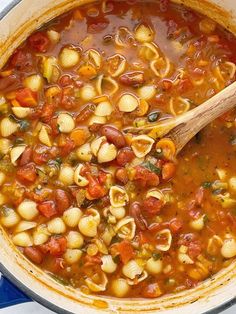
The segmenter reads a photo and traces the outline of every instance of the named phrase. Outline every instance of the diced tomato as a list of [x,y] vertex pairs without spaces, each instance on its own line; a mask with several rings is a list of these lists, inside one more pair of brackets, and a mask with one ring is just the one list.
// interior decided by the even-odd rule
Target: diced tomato
[[55,195],[56,209],[57,212],[62,213],[68,208],[69,208],[70,204],[70,200],[67,192],[61,189],[56,189],[54,195]]
[[60,256],[64,254],[67,248],[67,240],[65,237],[61,236],[54,236],[56,237],[51,237],[49,241],[48,242],[44,244],[39,246],[42,252],[46,254],[47,253],[48,253],[54,256]]
[[46,34],[42,32],[37,32],[33,34],[28,38],[28,41],[32,49],[39,52],[46,52],[49,46],[50,41],[49,40]]
[[179,232],[181,230],[183,226],[183,222],[178,218],[173,218],[169,223],[169,227],[170,229],[174,234]]
[[154,298],[159,297],[162,293],[162,292],[158,284],[159,283],[151,283],[153,284],[149,284],[144,288],[143,292],[143,296],[147,298]]
[[41,119],[44,123],[49,123],[51,120],[54,112],[54,108],[53,104],[46,103],[43,105]]
[[172,162],[168,162],[164,164],[162,168],[162,176],[163,180],[170,180],[173,176],[176,170],[176,167],[174,163]]
[[91,256],[90,255],[86,255],[84,259],[84,267],[94,266],[97,265],[101,265],[102,261],[101,262],[101,257],[99,255]]
[[59,81],[59,85],[61,85],[63,87],[70,85],[73,85],[74,82],[73,81],[71,77],[72,76],[66,75],[64,75],[60,77]]
[[167,91],[171,89],[173,85],[172,81],[167,79],[163,79],[165,80],[161,81],[161,85],[163,90]]
[[69,138],[70,137],[66,137],[59,143],[60,151],[60,155],[63,157],[67,156],[75,147],[74,141]]
[[104,184],[105,183],[107,178],[107,174],[105,172],[101,171],[100,171],[98,176],[98,180],[100,184]]
[[178,88],[179,92],[184,93],[192,89],[193,88],[193,84],[191,82],[189,78],[185,78],[187,79],[181,79],[178,85]]
[[136,172],[134,178],[134,180],[136,180],[139,186],[144,187],[149,187],[153,186],[154,187],[158,185],[160,181],[158,175],[141,166],[136,166],[138,167],[135,167]]
[[146,243],[150,243],[149,244],[153,241],[153,237],[150,233],[141,231],[138,233],[139,241],[140,245],[142,245]]
[[23,183],[28,184],[35,182],[37,178],[37,174],[35,165],[32,163],[25,165],[19,168],[16,173],[17,178]]
[[20,104],[23,107],[35,107],[37,104],[37,93],[32,91],[31,89],[27,88],[23,88],[16,91],[16,99]]
[[179,245],[184,245],[188,247],[188,255],[191,257],[189,258],[195,259],[201,252],[202,251],[201,244],[200,240],[197,239],[196,235],[192,233],[187,233],[189,234],[184,234],[180,235],[180,238],[178,242]]
[[45,201],[43,202],[39,204],[38,204],[37,208],[41,214],[48,218],[49,218],[57,214],[56,205],[55,207],[55,202],[53,201]]
[[95,199],[99,199],[106,195],[106,191],[104,187],[99,183],[98,179],[93,177],[91,174],[87,174],[87,176],[89,183],[87,190],[90,196]]
[[32,55],[28,52],[21,50],[23,49],[19,49],[15,51],[15,52],[12,56],[10,60],[10,63],[11,65],[19,70],[25,70],[32,67]]
[[148,216],[154,216],[158,214],[163,206],[163,201],[158,199],[154,197],[148,197],[148,198],[144,200],[142,207],[144,214],[146,214]]
[[38,165],[41,165],[47,162],[50,158],[49,150],[48,147],[47,147],[43,145],[39,144],[35,146],[33,150],[33,154],[32,158],[34,162]]
[[119,252],[120,256],[120,258],[123,264],[127,264],[129,260],[130,260],[135,257],[135,253],[134,249],[131,244],[128,240],[124,240],[117,244],[117,251]]
[[31,147],[26,147],[20,158],[19,165],[22,166],[26,165],[26,164],[30,163],[32,156],[33,151]]

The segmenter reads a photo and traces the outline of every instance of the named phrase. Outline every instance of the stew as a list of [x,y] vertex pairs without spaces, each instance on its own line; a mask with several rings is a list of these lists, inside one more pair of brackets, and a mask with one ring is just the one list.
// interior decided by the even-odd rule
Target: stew
[[137,297],[152,298],[194,287],[231,263],[236,254],[236,111],[232,110],[209,125],[194,138],[176,158],[175,145],[168,137],[155,141],[150,134],[132,135],[123,131],[130,126],[140,126],[179,115],[199,105],[234,81],[236,69],[235,37],[208,18],[181,6],[162,0],[154,2],[130,1],[105,1],[77,8],[57,18],[35,32],[16,50],[0,73],[0,222],[21,252],[30,260],[62,283],[71,285],[87,294],[94,293],[123,297]]

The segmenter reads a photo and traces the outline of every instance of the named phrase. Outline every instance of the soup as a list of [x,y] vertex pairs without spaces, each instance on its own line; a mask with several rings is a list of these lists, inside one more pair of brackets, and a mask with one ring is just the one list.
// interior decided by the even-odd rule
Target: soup
[[154,298],[193,287],[231,263],[236,254],[236,173],[235,156],[236,152],[235,109],[216,120],[195,136],[176,158],[175,144],[168,137],[156,140],[149,134],[133,135],[124,131],[131,126],[139,127],[179,115],[199,105],[235,80],[236,41],[233,35],[224,30],[212,20],[182,6],[172,4],[165,0],[153,2],[118,2],[106,1],[77,8],[55,19],[31,35],[14,53],[0,73],[0,155],[0,222],[21,252],[56,280],[79,289],[86,294],[94,293],[120,297],[135,297]]

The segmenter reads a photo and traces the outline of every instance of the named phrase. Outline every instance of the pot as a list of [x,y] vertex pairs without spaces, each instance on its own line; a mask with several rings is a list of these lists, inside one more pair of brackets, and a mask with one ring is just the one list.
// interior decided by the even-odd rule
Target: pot
[[[196,314],[213,312],[216,313],[235,303],[236,269],[236,261],[223,270],[193,289],[175,294],[168,295],[155,299],[148,300],[140,299],[119,299],[108,297],[86,295],[70,287],[64,286],[50,277],[24,257],[13,245],[4,230],[0,226],[0,271],[28,296],[54,311],[58,313],[83,313],[90,314],[99,313],[103,314],[108,313],[124,313],[129,314],[134,313],[163,313],[167,314],[188,313]],[[17,46],[34,30],[46,22],[66,11],[78,5],[82,5],[93,0],[59,0],[55,1],[51,0],[36,1],[26,0],[11,0],[6,8],[0,14],[0,67],[2,67]],[[174,0],[174,2],[181,3],[209,16],[236,34],[236,9],[235,0]],[[0,284],[0,301],[4,294],[4,289],[13,289]],[[26,301],[27,299],[22,293],[20,296],[21,301]]]

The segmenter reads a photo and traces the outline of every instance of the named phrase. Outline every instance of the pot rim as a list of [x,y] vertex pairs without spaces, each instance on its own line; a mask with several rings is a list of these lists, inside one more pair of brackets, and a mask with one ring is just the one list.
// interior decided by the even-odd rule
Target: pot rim
[[[27,295],[40,304],[53,311],[60,314],[73,314],[74,312],[69,311],[59,306],[48,300],[32,290],[31,288],[26,286],[26,284],[21,281],[12,273],[0,262],[0,270],[4,276],[12,282],[22,291]],[[236,304],[236,297],[232,297],[232,298],[216,306],[212,309],[205,311],[204,311],[200,313],[209,314],[217,314],[227,309]],[[2,12],[0,12],[0,21],[15,7],[23,0],[9,0],[9,4],[4,8]],[[178,0],[173,0],[178,3]]]

